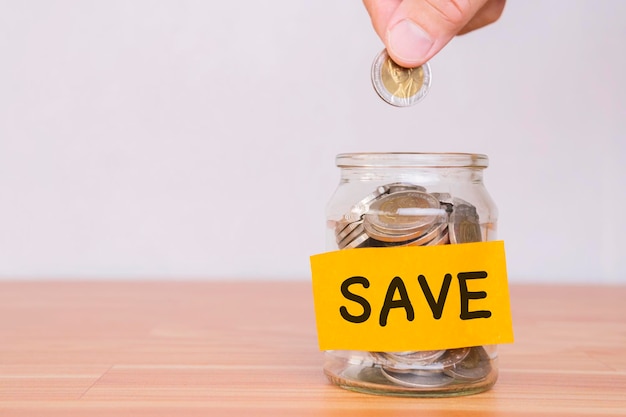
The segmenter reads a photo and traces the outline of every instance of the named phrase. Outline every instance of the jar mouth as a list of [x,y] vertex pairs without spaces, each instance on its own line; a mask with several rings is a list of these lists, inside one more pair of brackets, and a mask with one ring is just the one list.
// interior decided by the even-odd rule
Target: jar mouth
[[336,166],[342,168],[357,168],[366,167],[370,168],[383,167],[437,167],[441,168],[450,167],[487,168],[489,163],[487,155],[483,154],[467,153],[432,153],[410,152],[366,152],[364,153],[344,153],[336,155]]

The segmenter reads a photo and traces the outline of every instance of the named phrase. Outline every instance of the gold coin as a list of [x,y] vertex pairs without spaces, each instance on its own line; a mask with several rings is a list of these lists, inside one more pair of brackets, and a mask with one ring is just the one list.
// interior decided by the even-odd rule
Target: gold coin
[[423,99],[429,89],[431,81],[431,76],[430,67],[428,63],[416,68],[407,68],[397,65],[389,56],[384,49],[376,58],[373,63],[371,75],[374,88],[380,97],[389,104],[400,107],[410,106]]
[[440,203],[436,198],[426,192],[416,191],[403,191],[392,194],[387,194],[372,203],[370,210],[365,216],[365,220],[373,225],[380,231],[388,231],[392,233],[396,231],[400,233],[411,231],[425,230],[435,223],[441,215]]

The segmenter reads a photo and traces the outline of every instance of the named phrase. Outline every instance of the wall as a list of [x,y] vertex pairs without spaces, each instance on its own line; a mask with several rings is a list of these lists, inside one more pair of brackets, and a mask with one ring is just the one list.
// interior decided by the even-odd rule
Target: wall
[[626,120],[626,55],[624,51],[626,3],[620,0],[509,1],[502,19],[495,25],[453,40],[432,62],[433,82],[428,98],[410,109],[396,109],[383,103],[370,88],[369,72],[372,59],[383,48],[360,1],[244,1],[233,2],[177,1],[0,1],[0,279],[82,278],[87,279],[167,278],[171,279],[256,278],[309,279],[308,255],[324,251],[324,207],[339,178],[333,159],[337,153],[359,151],[455,151],[487,153],[491,162],[484,179],[500,210],[499,236],[505,240],[510,281],[626,283],[620,254],[626,232],[625,146]]

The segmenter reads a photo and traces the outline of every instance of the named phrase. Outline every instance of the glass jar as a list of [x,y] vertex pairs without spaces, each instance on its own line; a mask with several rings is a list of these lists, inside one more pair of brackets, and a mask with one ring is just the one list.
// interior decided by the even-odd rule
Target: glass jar
[[[337,155],[336,164],[341,170],[340,182],[327,208],[327,251],[367,247],[412,246],[452,244],[496,240],[497,222],[497,210],[483,183],[483,170],[489,165],[486,155],[463,153],[351,153]],[[496,345],[487,345],[428,351],[377,352],[334,350],[325,352],[324,372],[333,383],[347,389],[376,394],[414,396],[450,396],[471,394],[487,390],[496,382],[498,371]]]

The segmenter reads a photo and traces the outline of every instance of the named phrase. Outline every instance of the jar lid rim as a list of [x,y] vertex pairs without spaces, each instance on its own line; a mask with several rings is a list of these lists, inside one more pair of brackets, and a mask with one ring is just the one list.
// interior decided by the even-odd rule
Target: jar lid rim
[[441,167],[465,167],[484,168],[488,167],[489,160],[487,155],[475,153],[451,152],[432,153],[420,152],[363,152],[361,153],[341,153],[336,156],[336,165],[339,167]]

